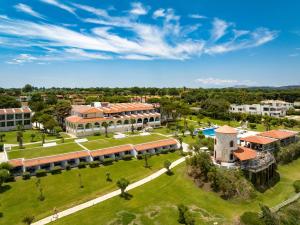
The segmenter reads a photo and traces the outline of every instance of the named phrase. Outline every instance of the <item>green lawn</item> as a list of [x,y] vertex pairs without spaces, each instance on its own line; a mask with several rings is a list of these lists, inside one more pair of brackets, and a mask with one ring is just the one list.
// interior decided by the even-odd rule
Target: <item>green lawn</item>
[[[23,133],[23,143],[32,143],[31,140],[31,134],[35,134],[36,135],[33,141],[34,142],[41,141],[42,139],[41,132],[37,130],[25,130]],[[11,144],[18,144],[16,136],[17,136],[17,131],[10,131],[8,132],[0,132],[1,133],[5,134],[4,142],[2,143]],[[46,140],[53,140],[58,138],[56,136],[46,135]],[[65,133],[61,133],[61,136],[65,138],[69,138],[69,136]]]
[[[116,182],[119,178],[124,177],[132,182],[134,182],[147,176],[162,168],[165,160],[173,161],[181,157],[177,152],[150,157],[149,162],[151,168],[144,168],[144,160],[138,160],[134,159],[130,161],[125,161],[121,160],[109,166],[104,166],[97,168],[75,169],[69,171],[65,171],[61,174],[55,175],[50,175],[41,178],[41,182],[45,198],[42,202],[38,200],[39,192],[36,186],[37,179],[33,177],[29,180],[20,180],[11,183],[5,184],[1,191],[1,202],[0,211],[4,215],[0,220],[0,224],[11,225],[19,225],[24,217],[28,215],[33,215],[38,220],[52,214],[55,206],[60,211],[102,195],[117,189]],[[113,182],[107,182],[106,180],[106,172],[110,172]],[[84,188],[80,188],[78,174],[80,173],[81,175]],[[99,224],[104,224],[100,222]]]
[[84,149],[77,144],[75,143],[65,143],[56,146],[50,147],[43,147],[39,146],[20,150],[12,150],[8,152],[8,155],[9,159],[18,158],[32,158],[44,156],[52,155],[70,152],[83,150]]
[[264,193],[257,193],[257,197],[246,202],[244,201],[233,200],[227,201],[222,199],[216,194],[212,192],[208,192],[196,186],[190,178],[188,178],[185,172],[185,166],[181,165],[174,169],[175,175],[171,176],[164,175],[153,181],[129,192],[134,196],[131,200],[125,200],[119,197],[114,198],[59,220],[53,224],[64,224],[80,225],[83,220],[85,225],[104,224],[128,224],[134,220],[135,224],[151,225],[160,224],[178,224],[177,220],[178,216],[177,212],[176,205],[182,203],[188,205],[190,209],[193,209],[198,224],[213,224],[213,222],[218,222],[218,224],[233,224],[236,219],[245,211],[258,211],[260,202],[272,206],[276,205],[294,194],[292,183],[295,179],[300,179],[300,159],[286,166],[280,166],[279,171],[281,175],[281,181],[276,185]]
[[120,145],[129,144],[138,144],[146,142],[157,141],[155,140],[167,139],[164,136],[156,134],[151,134],[153,135],[145,136],[133,136],[120,139],[109,139],[101,138],[97,140],[90,141],[88,142],[82,143],[82,145],[91,150],[94,150],[109,147]]

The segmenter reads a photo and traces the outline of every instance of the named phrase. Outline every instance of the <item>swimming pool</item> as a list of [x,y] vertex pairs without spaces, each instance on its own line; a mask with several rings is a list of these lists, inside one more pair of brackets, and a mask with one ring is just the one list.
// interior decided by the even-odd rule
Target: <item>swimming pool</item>
[[215,129],[217,128],[209,128],[202,130],[202,132],[204,135],[214,137],[215,135]]

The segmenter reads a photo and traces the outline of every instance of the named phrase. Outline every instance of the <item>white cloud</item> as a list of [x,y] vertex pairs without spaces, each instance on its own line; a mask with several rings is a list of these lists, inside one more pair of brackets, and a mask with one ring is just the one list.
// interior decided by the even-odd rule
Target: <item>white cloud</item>
[[211,37],[213,41],[216,41],[223,37],[226,33],[226,31],[231,24],[226,22],[226,21],[216,18],[214,18],[213,23],[213,27],[211,31]]
[[152,60],[153,58],[148,56],[133,54],[128,55],[120,56],[119,58],[123,59],[134,60]]
[[210,77],[206,78],[200,78],[196,79],[196,82],[206,85],[220,85],[233,84],[237,84],[238,82],[238,80],[222,79]]
[[197,14],[190,14],[189,17],[195,19],[206,19],[207,17],[203,15]]
[[148,12],[148,8],[147,8],[142,5],[143,4],[139,2],[135,2],[131,4],[132,8],[130,11],[131,14],[138,15],[138,16],[141,15],[146,15]]
[[92,13],[98,16],[107,17],[108,17],[108,15],[106,11],[102,9],[98,9],[90,6],[78,4],[74,3],[73,5],[78,8],[85,11]]
[[299,55],[299,53],[293,53],[288,55],[290,56],[288,57],[298,57]]
[[35,61],[37,58],[33,56],[32,56],[29,54],[21,54],[19,55],[15,58],[10,61],[6,62],[9,64],[21,64]]
[[73,14],[75,14],[75,9],[67,5],[63,4],[56,0],[40,0],[43,2],[47,4],[49,4],[57,7],[64,10],[69,12]]
[[161,9],[159,9],[155,11],[154,10],[153,17],[155,19],[161,17],[165,17],[165,9],[159,8]]
[[42,19],[44,19],[44,17],[42,15],[35,11],[29,6],[25,4],[20,3],[16,5],[15,4],[15,8],[19,11],[23,12],[32,16],[35,17]]
[[112,57],[102,54],[96,53],[90,53],[85,51],[81,49],[77,49],[73,48],[71,49],[65,49],[65,52],[77,55],[78,56],[83,58],[98,59],[111,59]]

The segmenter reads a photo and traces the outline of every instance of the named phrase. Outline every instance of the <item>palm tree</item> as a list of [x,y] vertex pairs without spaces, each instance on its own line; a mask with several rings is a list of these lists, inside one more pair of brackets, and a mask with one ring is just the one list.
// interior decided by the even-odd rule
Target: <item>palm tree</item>
[[150,156],[148,154],[144,154],[144,157],[143,157],[145,161],[144,167],[147,168],[149,168],[148,157]]
[[109,124],[107,122],[103,122],[102,125],[105,129],[105,136],[108,137],[108,128]]
[[168,160],[167,159],[164,163],[165,170],[166,168],[167,170],[167,174],[170,174],[171,172],[170,168],[171,164],[172,163]]
[[131,125],[131,129],[132,135],[134,133],[134,129],[135,119],[131,119],[130,121]]
[[33,133],[29,136],[31,137],[31,142],[33,142],[36,135]]
[[1,135],[0,133],[0,142],[3,142],[6,135],[7,134],[2,133]]
[[126,193],[125,190],[128,186],[130,182],[126,179],[124,178],[122,178],[117,181],[117,185],[121,190],[121,197],[124,197]]
[[33,216],[25,216],[22,221],[24,224],[28,225],[32,224],[33,220],[34,222],[35,217]]

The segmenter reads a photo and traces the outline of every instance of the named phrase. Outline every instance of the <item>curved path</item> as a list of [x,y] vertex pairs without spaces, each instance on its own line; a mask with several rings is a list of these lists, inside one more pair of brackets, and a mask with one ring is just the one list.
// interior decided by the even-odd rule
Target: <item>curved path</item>
[[[34,223],[31,224],[33,225],[42,225],[50,223],[58,219],[69,215],[97,204],[114,197],[120,195],[121,193],[120,189],[117,190],[109,193],[102,196],[89,201],[73,207],[57,213],[40,220]],[[168,171],[164,168],[163,168],[149,176],[131,184],[126,188],[127,191],[133,189],[151,181],[152,180],[157,178]],[[170,168],[173,168],[181,163],[185,161],[185,157],[182,157],[171,164]]]

